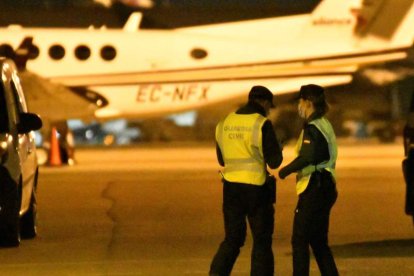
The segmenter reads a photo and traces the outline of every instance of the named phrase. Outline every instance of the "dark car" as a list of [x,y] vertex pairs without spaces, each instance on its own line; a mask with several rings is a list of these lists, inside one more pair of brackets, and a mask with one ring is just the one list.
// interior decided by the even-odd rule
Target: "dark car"
[[0,84],[0,246],[18,246],[20,242],[20,238],[34,238],[36,235],[36,189],[39,171],[37,162],[34,131],[42,128],[42,121],[36,114],[28,113],[26,104],[20,81],[15,65],[11,60],[0,58],[1,81]]

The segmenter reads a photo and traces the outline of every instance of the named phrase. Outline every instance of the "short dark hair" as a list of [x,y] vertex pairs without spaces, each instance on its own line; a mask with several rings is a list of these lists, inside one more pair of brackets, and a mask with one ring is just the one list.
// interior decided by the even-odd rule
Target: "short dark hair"
[[272,107],[275,107],[273,101],[273,93],[267,88],[263,86],[253,86],[250,91],[248,96],[248,100],[251,101],[264,100],[270,102]]

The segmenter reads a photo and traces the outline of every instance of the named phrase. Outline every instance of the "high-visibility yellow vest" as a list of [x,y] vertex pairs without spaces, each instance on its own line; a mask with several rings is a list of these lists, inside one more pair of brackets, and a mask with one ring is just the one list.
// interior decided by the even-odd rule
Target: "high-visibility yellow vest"
[[223,158],[225,164],[223,174],[225,180],[231,182],[246,183],[256,185],[263,185],[266,178],[266,164],[263,157],[262,136],[262,127],[266,121],[265,117],[257,113],[251,114],[241,114],[231,113],[216,126],[216,140],[220,148]]
[[[330,172],[335,179],[335,170],[337,155],[337,148],[336,137],[333,129],[329,121],[325,117],[322,117],[309,122],[309,124],[316,126],[320,132],[321,131],[327,142],[329,150],[330,159],[319,164],[315,165],[310,165],[304,168],[298,172],[297,177],[296,187],[296,191],[298,195],[305,191],[307,187],[312,173],[316,171],[320,171],[324,169]],[[298,156],[302,146],[303,140],[303,129],[302,131],[296,145],[296,155]]]

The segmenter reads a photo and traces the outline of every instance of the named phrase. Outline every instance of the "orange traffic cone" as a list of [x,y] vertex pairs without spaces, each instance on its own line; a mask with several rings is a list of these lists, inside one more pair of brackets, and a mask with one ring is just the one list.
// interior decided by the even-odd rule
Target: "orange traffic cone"
[[48,164],[51,166],[60,166],[63,164],[62,163],[59,146],[58,137],[57,138],[58,134],[56,128],[57,127],[52,127],[51,133],[50,144],[49,156],[48,160]]

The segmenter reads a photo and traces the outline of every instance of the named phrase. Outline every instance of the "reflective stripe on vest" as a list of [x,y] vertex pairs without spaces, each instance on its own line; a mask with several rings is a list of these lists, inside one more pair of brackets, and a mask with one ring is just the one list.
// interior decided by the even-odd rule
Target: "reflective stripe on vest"
[[244,183],[258,185],[264,184],[266,176],[266,165],[264,161],[262,145],[262,127],[267,119],[261,115],[256,113],[252,114],[241,114],[231,113],[222,121],[216,126],[216,139],[221,151],[225,165],[223,173],[224,179],[230,182]]
[[[327,142],[328,146],[330,159],[319,164],[315,165],[310,165],[304,168],[298,172],[297,176],[296,191],[298,195],[305,191],[309,182],[311,176],[313,172],[324,169],[330,172],[335,179],[335,170],[337,155],[337,146],[335,134],[333,129],[329,121],[324,117],[317,119],[308,123],[317,127],[319,131],[321,131]],[[302,131],[296,145],[296,152],[298,156],[302,145],[303,135],[303,129]]]

